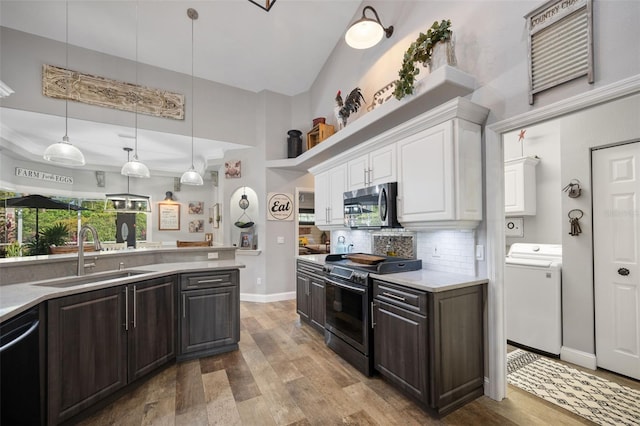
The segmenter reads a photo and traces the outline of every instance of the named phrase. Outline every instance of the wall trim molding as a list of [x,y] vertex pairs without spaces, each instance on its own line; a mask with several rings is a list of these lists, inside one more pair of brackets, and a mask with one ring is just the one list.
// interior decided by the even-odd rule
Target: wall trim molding
[[562,346],[560,353],[560,360],[568,362],[593,370],[597,370],[597,360],[596,355],[564,346]]
[[292,300],[296,298],[296,292],[294,291],[292,292],[288,292],[269,294],[242,293],[240,293],[240,301],[252,302],[265,303],[281,301]]
[[640,74],[638,74],[605,86],[598,88],[592,90],[540,108],[488,125],[487,128],[497,133],[502,133],[551,119],[555,119],[563,115],[571,113],[597,105],[611,101],[640,92]]

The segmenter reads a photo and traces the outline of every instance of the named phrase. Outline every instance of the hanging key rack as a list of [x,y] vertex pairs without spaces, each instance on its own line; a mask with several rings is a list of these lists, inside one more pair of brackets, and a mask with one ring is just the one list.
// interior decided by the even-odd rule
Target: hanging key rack
[[579,209],[571,209],[568,214],[570,225],[570,230],[569,235],[574,236],[578,236],[582,231],[579,223],[579,219],[583,218],[584,212]]

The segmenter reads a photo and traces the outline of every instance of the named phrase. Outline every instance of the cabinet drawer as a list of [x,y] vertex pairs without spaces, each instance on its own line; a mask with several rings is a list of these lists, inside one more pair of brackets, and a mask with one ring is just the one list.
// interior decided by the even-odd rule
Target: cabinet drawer
[[410,311],[419,313],[423,315],[427,315],[427,294],[421,291],[377,280],[374,280],[374,296],[375,298],[396,306],[401,307]]
[[323,271],[322,266],[315,264],[298,260],[297,263],[297,272],[319,277],[322,278],[323,276]]
[[198,289],[232,285],[238,283],[238,270],[232,270],[230,271],[222,271],[185,274],[181,275],[181,290],[187,290]]

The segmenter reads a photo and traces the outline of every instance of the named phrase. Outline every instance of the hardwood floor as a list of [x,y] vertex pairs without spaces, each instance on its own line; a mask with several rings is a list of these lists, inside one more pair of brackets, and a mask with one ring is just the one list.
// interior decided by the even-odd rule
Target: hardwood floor
[[[240,349],[231,353],[179,363],[165,369],[119,399],[78,423],[84,425],[336,425],[560,425],[593,424],[586,420],[511,386],[506,399],[500,402],[481,397],[443,418],[433,417],[386,383],[378,376],[371,378],[363,376],[324,345],[322,336],[310,327],[300,322],[295,311],[295,300],[265,304],[241,302],[241,334]],[[638,382],[621,378],[631,383],[621,383],[637,388]],[[618,376],[605,372],[607,378],[615,380]]]

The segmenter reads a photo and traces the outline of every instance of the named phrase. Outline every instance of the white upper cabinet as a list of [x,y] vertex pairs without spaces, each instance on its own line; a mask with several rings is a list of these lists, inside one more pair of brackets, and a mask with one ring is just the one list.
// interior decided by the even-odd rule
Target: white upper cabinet
[[347,162],[348,174],[348,182],[349,190],[353,190],[388,182],[394,182],[397,180],[396,167],[396,144],[391,144],[375,150],[370,153],[351,160]]
[[511,216],[536,215],[536,166],[539,162],[539,159],[534,157],[525,157],[511,160],[505,162],[505,216]]
[[417,230],[439,228],[475,228],[482,218],[482,169],[481,146],[481,126],[461,119],[453,119],[418,132],[397,142],[398,158],[398,220],[405,228]]
[[342,164],[319,174],[315,175],[315,224],[319,229],[327,230],[344,227],[343,193],[347,190],[347,164]]

